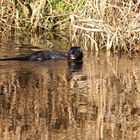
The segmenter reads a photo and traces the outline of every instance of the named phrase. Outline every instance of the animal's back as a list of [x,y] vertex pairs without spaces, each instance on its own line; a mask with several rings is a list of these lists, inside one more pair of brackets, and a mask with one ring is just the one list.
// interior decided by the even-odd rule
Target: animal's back
[[79,48],[81,47],[75,46],[72,47],[71,46],[68,52],[69,53],[62,53],[57,51],[53,51],[45,50],[37,51],[29,55],[25,56],[18,56],[10,58],[0,58],[0,61],[9,60],[25,61],[41,61],[53,59],[66,59],[67,57],[68,61],[81,61],[83,57],[83,53],[81,49]]
[[54,51],[43,50],[41,51],[37,51],[32,53],[32,54],[25,56],[19,56],[8,58],[0,58],[0,62],[1,61],[9,60],[7,61],[11,60],[24,61],[41,61],[53,59],[66,59],[67,58],[67,54],[66,53],[62,53]]

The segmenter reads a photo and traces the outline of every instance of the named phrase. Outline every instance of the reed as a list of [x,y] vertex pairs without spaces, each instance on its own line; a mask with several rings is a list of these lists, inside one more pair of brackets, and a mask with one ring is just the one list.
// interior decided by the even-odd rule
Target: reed
[[139,20],[140,16],[139,10],[139,4],[138,2],[134,3],[133,1],[127,1],[127,2],[119,0],[111,0],[113,1],[107,0],[101,0],[103,1],[95,0],[86,0],[85,3],[83,10],[79,13],[79,15],[74,14],[70,16],[71,22],[71,39],[74,43],[78,41],[82,38],[85,48],[85,49],[89,49],[93,50],[98,51],[103,48],[107,50],[113,49],[114,50],[123,50],[127,51],[131,53],[133,49],[134,50],[138,50],[139,48],[139,38],[140,24]]
[[20,0],[10,0],[12,1],[6,0],[1,0],[0,5],[0,33],[4,33],[3,34],[11,32],[12,34],[20,31],[24,32],[23,31],[28,33],[28,31],[37,32],[42,33],[42,32],[47,30],[56,31],[64,30],[69,27],[68,26],[69,18],[69,14],[73,13],[78,12],[81,6],[82,6],[83,0],[67,0],[69,1],[61,0],[63,1],[57,0],[24,0],[26,1]]
[[58,0],[25,0],[27,1],[19,0],[1,0],[0,5],[0,33],[6,35],[10,35],[17,34],[20,32],[28,34],[30,37],[30,33],[34,33],[41,34],[45,33],[50,30],[56,32],[66,31],[70,31],[70,39],[73,44],[82,44],[85,49],[89,49],[93,50],[98,51],[102,49],[111,50],[124,50],[130,53],[134,50],[139,51],[139,45],[140,41],[139,40],[140,36],[139,34],[140,28],[140,24],[139,20],[140,16],[139,10],[140,8],[139,1],[133,0],[128,1],[124,0],[72,0],[62,1]]

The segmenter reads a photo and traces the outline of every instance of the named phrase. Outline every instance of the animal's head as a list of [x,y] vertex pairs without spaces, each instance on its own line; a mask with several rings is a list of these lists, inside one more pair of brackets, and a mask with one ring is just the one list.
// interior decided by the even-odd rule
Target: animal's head
[[76,46],[74,46],[70,48],[68,52],[68,60],[73,61],[78,61],[82,60],[83,56],[83,53],[80,47]]

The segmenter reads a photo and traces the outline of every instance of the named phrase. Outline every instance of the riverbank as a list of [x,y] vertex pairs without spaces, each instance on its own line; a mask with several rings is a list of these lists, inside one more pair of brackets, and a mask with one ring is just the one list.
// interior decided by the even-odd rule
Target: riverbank
[[15,0],[9,1],[3,0],[0,4],[0,33],[6,36],[17,34],[21,32],[25,34],[30,37],[35,35],[40,36],[38,35],[44,36],[49,31],[62,34],[61,33],[70,34],[69,39],[71,44],[82,45],[87,51],[88,49],[98,51],[102,49],[109,50],[122,50],[126,51],[130,53],[135,51],[139,51],[139,47],[140,41],[139,42],[140,34],[139,36],[140,27],[139,18],[140,20],[139,7],[139,2],[135,1],[131,1],[127,2],[119,0],[115,1],[103,0],[101,2],[97,0],[87,0],[89,1],[81,0],[75,0],[71,1],[71,0],[66,1],[62,0],[52,1],[45,0],[33,1],[23,1]]

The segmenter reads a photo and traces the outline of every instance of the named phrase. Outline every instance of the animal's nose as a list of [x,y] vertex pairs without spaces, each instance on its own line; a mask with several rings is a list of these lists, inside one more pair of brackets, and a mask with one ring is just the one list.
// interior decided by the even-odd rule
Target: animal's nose
[[75,55],[71,54],[70,57],[70,59],[74,60],[75,59]]

